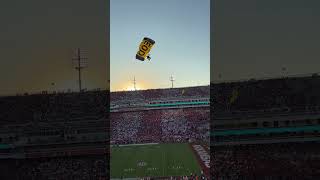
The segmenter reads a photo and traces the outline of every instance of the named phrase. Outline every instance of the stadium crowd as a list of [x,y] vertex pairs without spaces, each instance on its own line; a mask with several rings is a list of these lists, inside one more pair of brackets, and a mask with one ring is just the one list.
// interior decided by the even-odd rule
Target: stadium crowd
[[46,94],[48,93],[26,95],[12,96],[0,97],[0,107],[1,111],[0,116],[0,121],[1,125],[5,125],[20,124],[34,122],[34,123],[41,122],[56,122],[60,120],[78,120],[79,118],[84,119],[89,116],[101,116],[106,114],[107,110],[108,99],[109,100],[107,91],[89,91],[91,92],[75,93],[64,93]]
[[[0,144],[10,144],[19,142],[21,147],[13,151],[22,153],[24,148],[21,143],[26,143],[30,152],[33,147],[29,141],[31,137],[41,136],[42,140],[41,144],[45,144],[44,148],[51,148],[53,143],[67,144],[74,140],[64,137],[65,133],[72,132],[77,132],[78,129],[72,129],[75,127],[82,129],[86,128],[97,129],[105,126],[104,133],[106,128],[106,117],[108,108],[109,95],[108,91],[88,91],[79,93],[73,92],[63,92],[49,93],[45,92],[37,94],[25,94],[21,95],[0,97],[0,107],[1,111],[0,116]],[[0,179],[25,180],[44,180],[57,179],[61,180],[66,179],[92,179],[97,180],[108,179],[109,176],[106,170],[106,156],[102,155],[98,157],[87,158],[87,155],[78,157],[74,156],[68,157],[50,157],[39,159],[0,159]],[[57,138],[53,138],[52,134],[45,133],[57,132]]]
[[208,86],[199,86],[197,87],[180,88],[164,89],[154,89],[139,91],[124,91],[112,92],[110,95],[110,102],[116,104],[122,104],[138,102],[147,101],[160,100],[165,99],[165,100],[169,99],[180,98],[194,98],[209,97],[210,95],[210,87]]
[[320,159],[319,153],[320,147],[320,143],[312,142],[305,142],[301,143],[290,143],[268,144],[259,144],[243,145],[231,146],[215,147],[214,151],[211,152],[212,163],[211,175],[214,180],[219,179],[237,180],[238,179],[257,179],[280,180],[284,179],[301,180],[313,180],[320,176],[320,169],[319,171]]
[[179,142],[200,141],[209,143],[209,115],[210,113],[209,108],[188,108],[186,109],[167,109],[147,111],[125,112],[117,113],[113,113],[110,115],[111,143],[116,144],[125,144],[165,142]]
[[241,82],[235,82],[211,84],[211,94],[214,101],[214,113],[228,112],[233,111],[251,111],[276,109],[294,112],[299,111],[307,111],[320,110],[320,97],[319,93],[320,87],[320,76],[312,76],[310,77],[285,78],[262,80],[253,80]]
[[106,180],[107,175],[106,158],[105,156],[97,156],[93,157],[62,157],[39,159],[34,159],[16,160],[13,169],[17,172],[11,172],[15,176],[11,179],[24,180],[71,180],[75,179],[84,180]]
[[[11,134],[9,138],[0,138],[0,143],[11,143],[23,138],[28,138],[29,133],[35,133],[41,129],[47,128],[46,129],[57,132],[59,135],[63,136],[63,132],[67,130],[73,125],[80,125],[80,122],[91,122],[95,121],[95,126],[97,127],[106,126],[107,105],[109,98],[107,91],[88,91],[90,92],[74,93],[71,92],[67,93],[54,93],[48,94],[44,92],[41,94],[36,94],[0,97],[0,107],[1,111],[0,116],[0,131],[5,132],[12,132],[14,129],[23,132],[18,134],[8,133]],[[55,140],[60,141],[65,140],[65,138],[59,138]],[[94,126],[92,122],[90,126]],[[68,123],[69,127],[65,124]],[[40,134],[43,136],[44,133]]]
[[[226,145],[212,146],[211,157],[211,176],[213,180],[235,180],[242,179],[281,180],[307,180],[319,179],[320,175],[319,166],[320,168],[320,143],[314,135],[314,142],[288,142],[276,143],[271,141],[267,144],[263,144],[258,142],[250,142],[253,144],[241,145],[235,145],[240,143],[238,138],[234,139],[233,145]],[[264,80],[253,80],[242,82],[231,82],[227,83],[211,84],[211,94],[214,101],[214,109],[211,120],[212,123],[223,116],[236,117],[237,120],[245,119],[249,115],[253,117],[260,114],[265,115],[289,114],[294,115],[298,113],[310,115],[315,114],[320,111],[320,97],[319,93],[320,87],[320,77],[316,75],[308,77],[283,78]],[[290,134],[285,132],[281,134],[288,139]],[[301,125],[313,125],[307,123]],[[247,140],[250,140],[248,135]]]

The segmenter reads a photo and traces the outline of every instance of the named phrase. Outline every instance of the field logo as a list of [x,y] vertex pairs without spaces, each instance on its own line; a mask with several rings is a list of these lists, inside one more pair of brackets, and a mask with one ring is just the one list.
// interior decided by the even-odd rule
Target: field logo
[[131,172],[136,170],[132,168],[128,168],[123,170],[126,172]]
[[148,164],[146,163],[147,162],[141,161],[137,163],[137,166],[142,167],[146,166]]

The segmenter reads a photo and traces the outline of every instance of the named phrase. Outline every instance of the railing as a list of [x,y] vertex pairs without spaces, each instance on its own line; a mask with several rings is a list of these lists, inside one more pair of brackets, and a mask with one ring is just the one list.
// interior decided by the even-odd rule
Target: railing
[[287,133],[294,132],[320,132],[320,126],[304,126],[300,127],[290,127],[272,128],[258,128],[254,129],[228,130],[220,130],[212,132],[211,131],[211,136],[231,136],[236,135],[234,136],[241,135],[246,135],[261,134],[280,133],[289,132]]

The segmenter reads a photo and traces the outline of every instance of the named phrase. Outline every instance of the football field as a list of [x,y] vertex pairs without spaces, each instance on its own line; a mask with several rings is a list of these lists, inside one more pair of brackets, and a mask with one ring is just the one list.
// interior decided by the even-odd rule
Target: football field
[[192,173],[200,174],[201,170],[200,166],[193,152],[188,144],[148,144],[144,145],[133,145],[117,147],[111,147],[111,162],[110,166],[111,172],[111,178],[122,178],[149,177],[157,177],[180,176],[189,175]]

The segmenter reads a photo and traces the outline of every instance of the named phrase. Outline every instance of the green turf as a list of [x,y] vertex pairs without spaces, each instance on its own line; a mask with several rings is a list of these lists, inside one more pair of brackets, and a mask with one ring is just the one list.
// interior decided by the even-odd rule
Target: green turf
[[[191,149],[188,144],[158,144],[154,145],[131,146],[117,147],[111,147],[111,178],[121,178],[119,177],[127,178],[142,177],[177,176],[190,175],[191,173],[195,173],[199,174],[201,170],[199,165]],[[139,161],[145,163],[144,166],[138,166]]]

